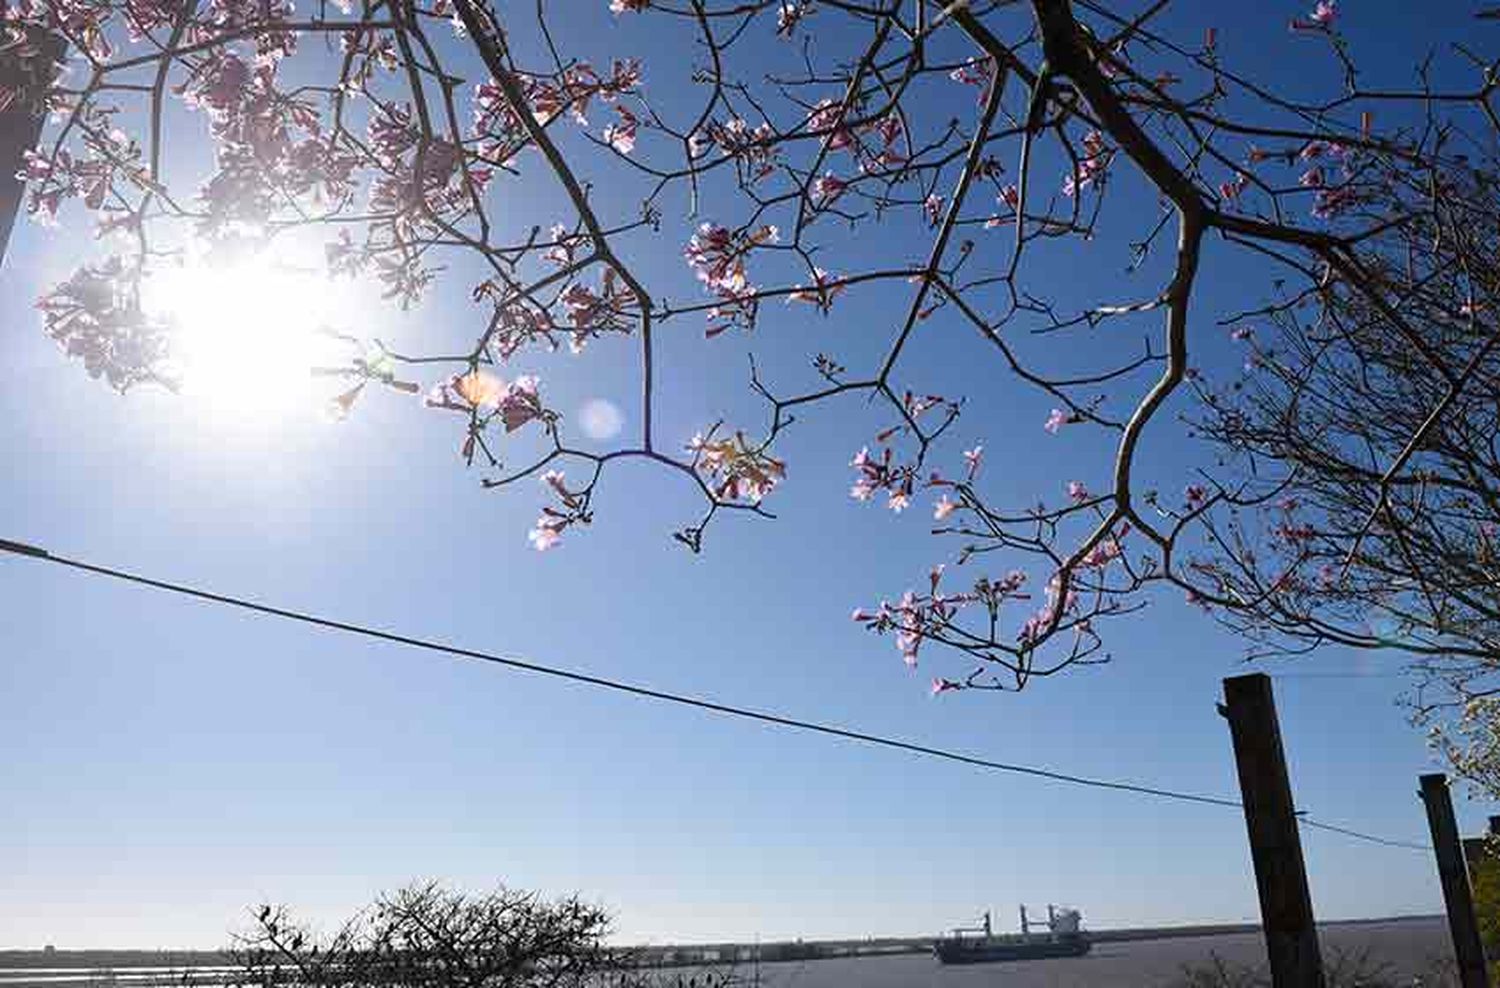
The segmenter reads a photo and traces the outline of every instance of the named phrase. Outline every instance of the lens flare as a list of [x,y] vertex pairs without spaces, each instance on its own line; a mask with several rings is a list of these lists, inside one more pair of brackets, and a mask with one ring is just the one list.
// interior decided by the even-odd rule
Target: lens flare
[[608,400],[596,398],[589,401],[580,409],[579,418],[581,427],[586,435],[595,440],[605,440],[612,439],[620,433],[624,424],[624,415],[618,407]]

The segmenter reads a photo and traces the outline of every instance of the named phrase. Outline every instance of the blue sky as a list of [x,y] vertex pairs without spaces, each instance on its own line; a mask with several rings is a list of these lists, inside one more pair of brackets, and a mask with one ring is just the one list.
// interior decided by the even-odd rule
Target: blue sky
[[[616,910],[621,939],[652,941],[928,932],[1016,902],[1076,904],[1091,926],[1252,919],[1257,907],[1242,819],[1233,811],[1057,786],[712,717],[237,613],[18,560],[0,560],[0,694],[10,699],[1,725],[0,946],[215,946],[245,921],[250,904],[279,900],[329,925],[383,890],[423,877],[478,889],[497,882],[593,897]],[[113,395],[64,360],[43,336],[30,300],[93,247],[80,238],[20,224],[0,280],[0,440],[13,465],[0,482],[0,535],[118,566],[418,635],[1013,761],[1216,794],[1236,791],[1227,729],[1214,710],[1221,676],[1238,671],[1239,644],[1172,598],[1110,628],[1112,662],[1008,695],[927,696],[929,676],[959,669],[932,655],[915,674],[847,614],[910,586],[942,552],[928,535],[926,502],[902,518],[848,501],[848,456],[885,422],[854,399],[811,416],[788,438],[789,482],[774,495],[777,522],[732,518],[694,558],[668,537],[699,508],[678,479],[635,465],[610,474],[597,499],[598,521],[545,556],[527,546],[541,491],[485,492],[459,466],[451,420],[378,395],[341,425],[245,419],[164,394]],[[1330,653],[1306,670],[1374,675],[1278,681],[1278,698],[1299,804],[1319,818],[1395,837],[1425,836],[1415,776],[1434,764],[1394,701],[1397,657]],[[750,344],[784,374],[813,347],[861,353],[887,300],[851,297],[830,319],[779,312],[754,337],[704,341],[697,321],[668,322],[662,337],[662,434],[682,442],[720,410],[746,409],[743,353]],[[948,453],[983,440],[996,493],[1058,498],[1065,479],[1105,480],[1090,438],[1051,439],[1040,428],[1048,403],[996,387],[972,342],[938,328],[910,371],[915,386],[941,373],[972,400]],[[1304,836],[1317,913],[1326,918],[1437,911],[1441,896],[1429,857],[1312,832]],[[566,412],[599,395],[621,404],[635,428],[633,344],[603,343],[584,360],[546,362],[549,392]],[[359,327],[409,342],[472,318],[460,292],[410,316],[361,309]],[[1201,330],[1206,352],[1234,364],[1214,317],[1246,299],[1229,292],[1247,269],[1221,266],[1204,281]],[[1402,4],[1347,5],[1387,33],[1360,38],[1379,69],[1400,73],[1390,39],[1417,29]],[[1105,281],[1120,263],[1104,243],[1099,264],[1044,258],[1035,278],[1055,292]],[[1235,29],[1266,32],[1250,67],[1276,73],[1289,43],[1280,13],[1269,28],[1218,24],[1232,55]],[[674,242],[639,247],[638,263],[689,284]],[[585,44],[656,47],[644,26],[607,24]],[[1186,462],[1170,422],[1152,452],[1151,468],[1169,476]],[[1481,829],[1485,806],[1461,804],[1464,829]],[[517,224],[548,211],[546,199],[517,206]]]

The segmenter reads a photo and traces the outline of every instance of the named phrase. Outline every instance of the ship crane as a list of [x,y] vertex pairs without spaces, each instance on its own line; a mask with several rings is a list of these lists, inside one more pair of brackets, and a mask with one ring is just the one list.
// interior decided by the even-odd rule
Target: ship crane
[[1049,904],[1047,908],[1046,934],[1033,934],[1032,929],[1043,926],[1040,922],[1031,920],[1023,903],[1020,908],[1020,935],[994,935],[990,913],[985,911],[980,927],[954,927],[951,937],[940,939],[934,945],[934,954],[945,964],[963,964],[993,961],[1077,957],[1087,953],[1091,946],[1090,938],[1081,930],[1081,914],[1074,909]]

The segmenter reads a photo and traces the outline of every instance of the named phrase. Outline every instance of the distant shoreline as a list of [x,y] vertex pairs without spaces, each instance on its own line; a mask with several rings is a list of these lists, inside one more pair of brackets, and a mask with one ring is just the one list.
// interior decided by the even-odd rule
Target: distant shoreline
[[[134,968],[176,968],[223,965],[230,962],[223,950],[154,950],[102,949],[80,950],[0,949],[0,974],[43,968],[80,970],[124,970]],[[759,950],[763,957],[790,949],[822,956],[924,952],[930,948],[933,937],[876,937],[857,939],[774,941],[757,943],[713,942],[639,946],[635,948],[652,955],[693,955],[716,954],[726,961],[740,956],[742,952]],[[1089,931],[1093,941],[1101,943],[1213,936],[1260,932],[1259,923],[1224,923],[1122,928]],[[1319,923],[1319,927],[1334,927],[1443,921],[1441,913],[1402,916],[1333,920]],[[8,980],[0,976],[0,986]]]

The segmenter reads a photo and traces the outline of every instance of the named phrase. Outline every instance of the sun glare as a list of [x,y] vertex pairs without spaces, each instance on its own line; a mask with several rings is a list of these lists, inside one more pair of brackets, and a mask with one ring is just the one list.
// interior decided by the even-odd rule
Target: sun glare
[[172,324],[172,364],[181,393],[198,401],[213,412],[257,420],[281,419],[313,413],[324,406],[337,385],[315,375],[313,369],[347,363],[347,353],[330,334],[332,326],[348,319],[338,287],[318,271],[286,265],[262,256],[230,264],[188,263],[156,272],[146,284],[144,306]]

